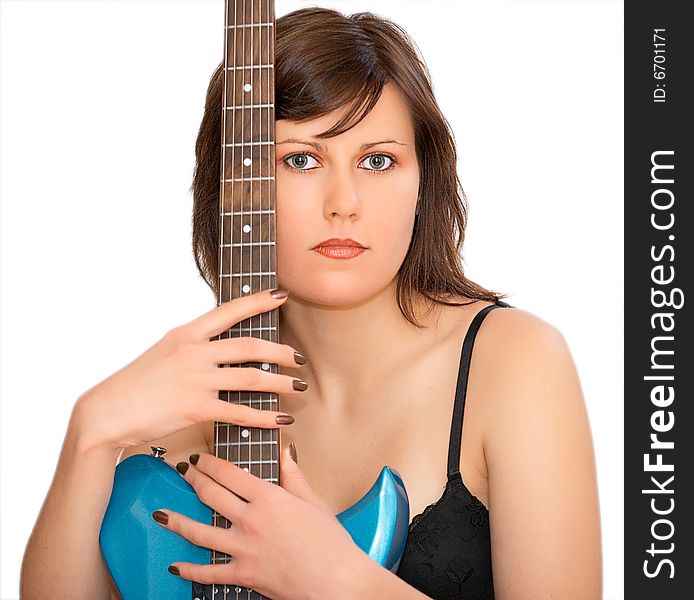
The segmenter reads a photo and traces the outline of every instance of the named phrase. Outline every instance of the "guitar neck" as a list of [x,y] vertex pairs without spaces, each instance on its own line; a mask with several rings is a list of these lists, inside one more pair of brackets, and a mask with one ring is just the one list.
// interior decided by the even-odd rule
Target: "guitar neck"
[[[219,303],[276,287],[275,204],[274,32],[274,2],[270,0],[227,0],[225,24],[225,61],[220,174],[219,255]],[[262,479],[278,484],[278,430],[255,429],[215,422],[214,455],[231,461]],[[219,338],[250,336],[278,342],[278,309],[240,321]],[[220,399],[261,409],[278,410],[278,400],[275,393],[246,391],[220,392]],[[265,363],[242,363],[236,366],[257,368],[273,373],[277,373],[277,365]]]
[[[219,304],[276,286],[275,202],[274,24],[274,0],[226,0],[224,58],[225,63],[222,117],[219,212]],[[214,454],[267,481],[279,484],[279,434],[277,429],[260,429],[214,422]],[[278,342],[278,309],[240,321],[216,339],[248,336]],[[278,410],[278,394],[252,391],[220,391],[219,399],[265,410]],[[218,588],[211,591],[215,599],[226,598],[261,599],[259,593],[233,586],[205,586]],[[279,372],[276,364],[250,362],[231,365],[220,365],[220,368],[252,367],[273,373]],[[213,510],[213,525],[229,528],[229,522],[221,515]],[[211,563],[229,562],[228,555],[212,550]]]

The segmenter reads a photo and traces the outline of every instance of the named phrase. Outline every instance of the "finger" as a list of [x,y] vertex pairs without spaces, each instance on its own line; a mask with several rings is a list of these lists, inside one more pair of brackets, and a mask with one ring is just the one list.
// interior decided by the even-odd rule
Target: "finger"
[[[153,514],[153,519],[155,514],[159,513],[155,520],[162,526],[180,535],[196,545],[205,548],[216,550],[230,555],[232,547],[234,547],[232,530],[201,523],[182,514],[166,509],[160,509]],[[161,513],[167,516],[166,523],[162,523]]]
[[207,453],[201,453],[197,455],[191,455],[190,460],[194,467],[189,469],[185,476],[187,478],[191,471],[195,471],[194,476],[207,477],[250,502],[259,495],[266,492],[266,485],[276,486],[264,481],[240,468],[231,462]]
[[296,462],[292,459],[289,447],[283,450],[280,462],[280,471],[281,487],[292,494],[316,506],[324,507],[325,505],[322,499],[314,493],[305,476]]
[[272,373],[253,367],[225,367],[212,369],[205,372],[205,384],[209,390],[250,391],[264,391],[282,394],[298,394],[308,389],[308,383],[296,377],[279,373]]
[[248,586],[241,582],[236,574],[236,563],[232,563],[220,564],[201,565],[193,563],[179,562],[172,563],[169,567],[169,571],[178,576],[184,579],[205,585],[212,584],[219,584],[224,586],[224,588],[220,587],[218,591],[224,590],[224,598],[228,592],[231,596],[233,586],[238,585],[244,587]]
[[[238,494],[247,499],[242,490],[251,488],[246,484],[239,486],[239,478],[223,477],[220,481],[183,461],[176,465],[176,469],[193,488],[201,501],[233,523],[241,519],[247,503],[235,494]],[[222,459],[217,459],[222,464],[218,465],[218,472],[233,469],[242,473],[247,478],[256,479],[231,463]],[[234,488],[230,484],[235,484]]]
[[249,406],[221,399],[208,399],[199,413],[203,421],[214,421],[253,428],[270,429],[277,429],[284,426],[291,425],[294,421],[294,417],[282,412],[253,408]]
[[214,336],[226,331],[235,324],[250,317],[270,311],[280,306],[285,301],[287,297],[276,299],[271,296],[272,289],[263,291],[233,299],[220,305],[183,326],[190,331],[197,340],[208,340]]
[[296,367],[306,363],[305,357],[289,345],[277,343],[257,337],[244,336],[235,338],[224,338],[216,340],[212,340],[203,346],[206,355],[206,359],[215,364],[234,364],[246,362],[263,362],[276,364],[288,367]]

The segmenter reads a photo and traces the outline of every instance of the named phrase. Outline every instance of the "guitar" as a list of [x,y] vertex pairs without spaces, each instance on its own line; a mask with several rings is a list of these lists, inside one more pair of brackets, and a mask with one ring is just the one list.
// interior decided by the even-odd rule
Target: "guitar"
[[[219,250],[219,304],[249,293],[276,287],[275,207],[274,52],[274,0],[225,0],[225,58],[220,177]],[[176,561],[210,564],[228,563],[230,555],[194,545],[179,535],[158,525],[150,515],[162,506],[204,523],[227,528],[231,525],[227,519],[201,502],[193,488],[161,456],[165,449],[152,446],[153,455],[136,454],[116,466],[112,493],[101,527],[99,541],[104,560],[123,600],[217,600],[229,597],[255,600],[264,598],[259,592],[233,585],[191,583],[168,572],[168,565]],[[356,544],[377,563],[396,572],[403,554],[409,525],[409,500],[402,480],[396,470],[385,465],[370,490],[355,504],[336,516]],[[214,455],[228,460],[261,479],[279,484],[279,430],[267,430],[214,422]],[[250,336],[278,342],[278,308],[240,322],[215,339]],[[279,410],[277,394],[251,391],[220,391],[219,399],[267,410]],[[252,362],[220,367],[253,367],[276,373],[278,365]]]

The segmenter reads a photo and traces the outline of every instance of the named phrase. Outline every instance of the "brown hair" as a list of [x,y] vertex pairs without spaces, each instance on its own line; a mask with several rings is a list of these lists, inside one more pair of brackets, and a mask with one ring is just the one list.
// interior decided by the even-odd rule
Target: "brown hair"
[[[275,30],[275,118],[299,121],[319,117],[339,108],[346,108],[344,118],[317,137],[335,137],[358,123],[375,105],[385,84],[391,82],[397,85],[408,106],[414,127],[416,152],[420,171],[420,181],[413,236],[405,258],[398,272],[397,291],[398,305],[404,317],[416,326],[421,327],[414,314],[414,301],[422,297],[430,301],[430,309],[436,304],[458,306],[470,303],[449,301],[456,296],[494,302],[505,296],[486,289],[465,277],[460,253],[467,221],[467,202],[456,172],[456,151],[452,132],[434,97],[430,76],[407,33],[395,23],[365,11],[347,17],[336,11],[322,8],[307,8],[295,11],[277,19]],[[196,165],[191,189],[193,194],[193,246],[196,265],[205,281],[218,298],[218,212],[223,66],[223,61],[213,74],[208,88],[204,113],[196,143]]]

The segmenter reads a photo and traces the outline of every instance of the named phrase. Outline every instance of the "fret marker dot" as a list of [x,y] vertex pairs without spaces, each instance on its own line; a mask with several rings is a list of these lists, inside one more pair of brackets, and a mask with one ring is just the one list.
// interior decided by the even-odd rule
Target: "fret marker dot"
[[251,226],[247,224],[246,223],[243,227],[243,231],[246,233],[250,232],[251,230]]
[[247,429],[243,429],[241,433],[242,437],[247,438],[249,435],[249,431]]
[[245,472],[249,472],[249,471],[248,467],[244,467],[243,469]]
[[251,289],[249,285],[248,286],[247,284],[242,287],[242,291],[245,293],[248,293],[250,290]]
[[271,366],[267,363],[262,363],[261,367],[263,371],[264,370],[269,370],[269,366]]
[[251,90],[252,89],[250,84],[246,83],[244,86],[244,91],[246,92],[250,92]]
[[243,160],[243,164],[246,166],[250,166],[252,161],[251,160],[250,158],[246,158]]

